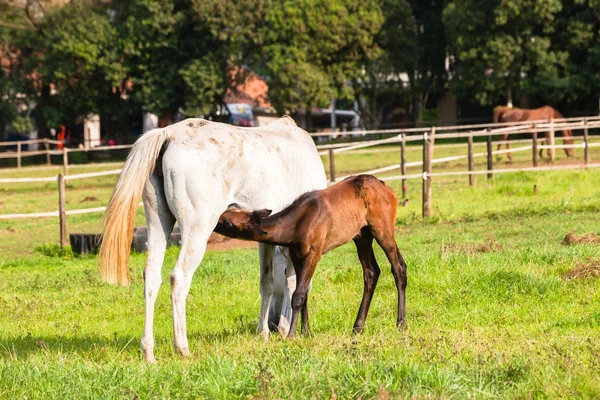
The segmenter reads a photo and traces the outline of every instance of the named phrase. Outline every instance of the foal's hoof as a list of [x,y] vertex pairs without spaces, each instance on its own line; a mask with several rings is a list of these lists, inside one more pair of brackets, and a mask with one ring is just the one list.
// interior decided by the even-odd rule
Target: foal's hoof
[[401,331],[407,330],[408,327],[407,324],[405,320],[397,322],[397,328],[400,332]]
[[355,327],[357,326],[353,327],[352,333],[355,334],[362,334],[364,330],[364,327]]

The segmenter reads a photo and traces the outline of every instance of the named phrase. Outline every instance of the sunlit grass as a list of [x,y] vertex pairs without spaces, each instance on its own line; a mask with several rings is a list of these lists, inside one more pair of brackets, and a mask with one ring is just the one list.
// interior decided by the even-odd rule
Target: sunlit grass
[[[598,211],[515,216],[438,224],[415,223],[399,227],[397,239],[409,266],[408,309],[409,330],[398,332],[395,328],[395,287],[385,258],[378,248],[376,253],[383,271],[370,312],[365,333],[357,337],[350,332],[362,294],[362,274],[352,245],[346,245],[326,255],[318,266],[309,303],[313,337],[287,341],[276,335],[266,344],[254,332],[259,307],[258,268],[254,250],[210,251],[196,273],[188,304],[188,324],[192,359],[182,361],[172,350],[171,316],[168,284],[161,289],[156,309],[157,367],[145,366],[138,349],[143,321],[142,272],[145,255],[133,255],[134,284],[130,289],[108,286],[99,282],[94,258],[32,256],[3,261],[0,268],[0,397],[148,397],[223,398],[257,396],[278,398],[331,397],[423,396],[442,397],[597,397],[600,393],[600,342],[600,283],[597,279],[569,280],[564,273],[582,264],[600,264],[600,248],[593,245],[563,246],[560,241],[569,230],[598,231],[597,220],[589,217]],[[177,248],[168,249],[163,276],[165,283],[177,255]]]

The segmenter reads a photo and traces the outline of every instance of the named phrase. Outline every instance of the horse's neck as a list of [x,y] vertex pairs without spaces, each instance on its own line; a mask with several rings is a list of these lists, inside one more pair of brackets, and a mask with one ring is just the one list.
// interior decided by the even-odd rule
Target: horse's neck
[[297,228],[304,207],[300,206],[290,206],[280,212],[261,220],[260,225],[261,229],[267,233],[262,237],[273,244],[288,245],[293,244],[297,240],[296,236]]

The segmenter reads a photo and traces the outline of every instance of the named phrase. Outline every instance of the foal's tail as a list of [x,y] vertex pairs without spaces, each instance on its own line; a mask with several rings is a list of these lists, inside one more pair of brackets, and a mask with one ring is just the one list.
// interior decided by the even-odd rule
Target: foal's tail
[[137,140],[127,158],[113,192],[102,221],[104,228],[101,246],[99,252],[99,262],[102,280],[108,283],[114,284],[118,283],[124,286],[130,285],[131,277],[128,265],[130,250],[137,207],[145,184],[152,173],[163,146],[169,138],[168,130],[162,129],[156,129],[146,133]]

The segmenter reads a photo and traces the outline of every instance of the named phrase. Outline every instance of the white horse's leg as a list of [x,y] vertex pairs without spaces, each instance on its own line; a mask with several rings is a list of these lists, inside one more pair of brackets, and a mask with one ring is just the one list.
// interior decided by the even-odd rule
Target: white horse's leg
[[278,326],[278,330],[283,337],[288,336],[292,314],[291,299],[296,287],[296,276],[294,267],[291,259],[289,255],[289,249],[285,247],[281,247],[281,254],[285,262],[284,264],[285,268],[284,272],[285,276],[283,298]]
[[274,261],[273,260],[274,270],[274,289],[269,310],[269,329],[272,330],[277,329],[280,319],[284,295],[284,290],[286,278],[287,259],[282,253],[282,247],[278,246],[275,246]]
[[269,328],[268,324],[269,320],[269,310],[274,288],[274,272],[273,263],[275,246],[262,243],[259,243],[260,278],[260,283],[261,305],[259,323],[256,331],[265,339],[268,339],[269,335]]
[[182,245],[179,257],[170,277],[173,317],[174,343],[176,351],[185,357],[190,355],[186,330],[186,299],[188,295],[194,273],[201,261],[205,253],[208,239],[216,222],[211,220],[203,219],[209,224],[197,222],[189,226],[183,227],[181,221],[179,221],[182,232]]
[[175,220],[166,203],[163,186],[163,180],[153,175],[145,186],[143,194],[145,201],[145,210],[148,232],[148,248],[147,261],[144,274],[145,318],[144,331],[141,343],[142,351],[147,362],[152,363],[156,362],[153,351],[154,347],[153,325],[154,315],[154,306],[162,282],[161,271],[168,239],[174,225]]

